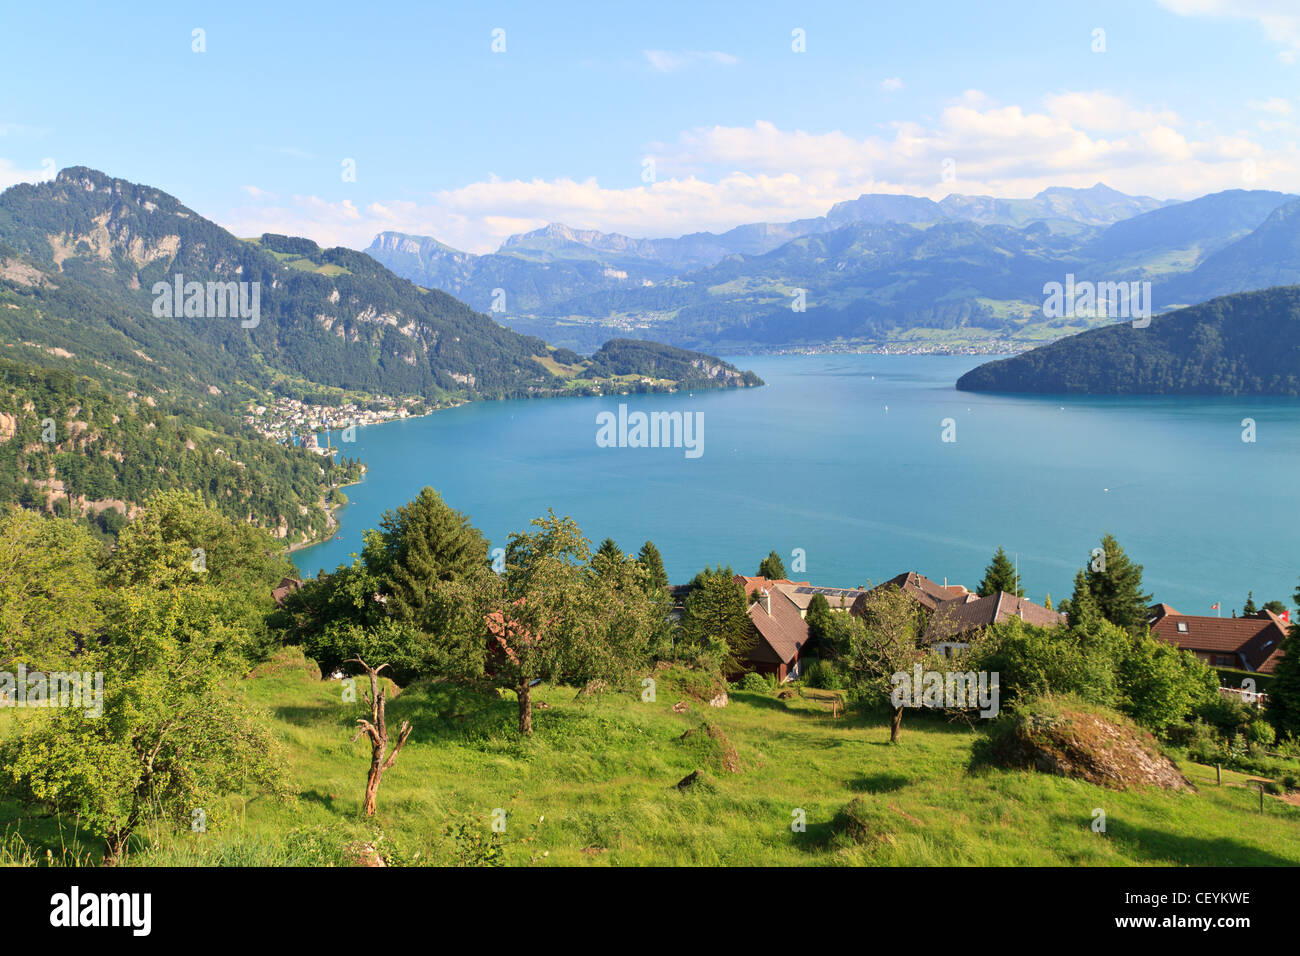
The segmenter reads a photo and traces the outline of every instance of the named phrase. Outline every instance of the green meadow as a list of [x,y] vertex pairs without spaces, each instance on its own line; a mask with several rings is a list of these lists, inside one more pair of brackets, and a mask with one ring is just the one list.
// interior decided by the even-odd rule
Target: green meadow
[[[1300,862],[1300,808],[1267,795],[1263,812],[1245,776],[1225,771],[1221,787],[1212,768],[1178,761],[1199,791],[1175,794],[1154,790],[1121,792],[1034,772],[971,767],[971,750],[981,730],[908,711],[901,745],[889,746],[887,721],[853,713],[836,717],[819,700],[734,691],[725,709],[689,702],[686,713],[673,712],[682,696],[660,686],[653,703],[630,691],[579,698],[571,686],[539,686],[532,739],[519,738],[515,699],[444,683],[410,685],[388,703],[390,734],[407,719],[415,731],[381,785],[376,818],[359,816],[370,746],[351,740],[363,702],[344,703],[342,683],[284,671],[239,682],[248,707],[268,713],[284,755],[292,796],[284,800],[251,794],[205,810],[206,832],[152,828],[137,842],[128,865],[356,865],[381,858],[389,865],[500,863],[507,865],[1050,865],[1293,865]],[[21,816],[19,805],[2,803],[6,862],[97,863],[103,846],[76,833],[75,821]],[[854,842],[834,823],[837,810],[860,797],[868,833]],[[1106,833],[1092,830],[1096,810],[1105,811]],[[699,781],[683,790],[676,783],[698,769]]]

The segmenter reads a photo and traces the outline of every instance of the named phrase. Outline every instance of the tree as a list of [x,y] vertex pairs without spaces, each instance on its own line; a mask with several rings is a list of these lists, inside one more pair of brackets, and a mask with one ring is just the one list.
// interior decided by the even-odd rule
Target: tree
[[901,724],[904,708],[895,701],[893,676],[900,673],[911,674],[913,665],[924,657],[918,649],[918,639],[921,626],[920,611],[915,601],[894,584],[869,590],[864,596],[861,616],[850,622],[847,652],[843,660],[846,669],[861,692],[874,694],[887,700],[890,711],[890,743],[898,743],[901,739]]
[[249,657],[263,656],[270,641],[265,616],[272,606],[270,591],[282,578],[297,574],[282,548],[265,530],[231,518],[193,492],[169,491],[154,495],[140,515],[122,530],[108,567],[107,580],[112,587],[146,586],[161,589],[201,588],[222,597],[224,620],[237,626],[229,633],[247,643],[237,650]]
[[666,591],[669,586],[669,581],[660,552],[652,542],[647,540],[643,545],[638,554],[637,560],[646,569],[646,585],[648,589],[655,591]]
[[1015,567],[1006,554],[1003,548],[999,546],[991,562],[986,568],[985,575],[976,592],[982,597],[1004,592],[1024,598],[1025,592],[1019,585]]
[[1253,591],[1248,591],[1248,597],[1242,608],[1242,617],[1253,617],[1258,615],[1259,609],[1253,600]]
[[0,752],[0,763],[13,781],[21,799],[75,819],[106,840],[105,863],[118,863],[141,824],[153,818],[188,829],[197,810],[210,822],[220,817],[222,795],[254,789],[284,794],[283,756],[263,720],[250,715],[248,701],[229,688],[229,674],[239,665],[228,649],[241,643],[229,633],[234,626],[224,621],[222,597],[206,586],[157,591],[144,585],[117,590],[100,643],[89,644],[77,661],[80,669],[109,675],[102,685],[102,714],[73,706],[34,711]]
[[831,609],[829,602],[823,593],[815,593],[810,601],[805,616],[809,631],[809,642],[820,649],[827,649],[829,643],[831,627],[834,613]]
[[1150,604],[1153,596],[1142,592],[1142,565],[1136,564],[1129,558],[1113,536],[1108,533],[1102,539],[1101,554],[1090,558],[1085,571],[1089,591],[1100,613],[1104,618],[1138,636],[1146,631]]
[[369,678],[370,690],[364,696],[370,712],[369,719],[358,718],[359,729],[353,739],[354,744],[363,734],[368,737],[372,748],[371,764],[368,773],[363,809],[366,816],[373,816],[376,810],[377,794],[383,774],[394,765],[413,728],[409,721],[403,720],[399,728],[398,740],[392,750],[388,750],[389,738],[386,720],[386,691],[379,677],[380,673],[388,664],[372,667],[359,657],[351,659],[348,663],[357,663],[365,670]]
[[1219,681],[1215,672],[1188,651],[1184,651],[1145,635],[1134,638],[1128,654],[1118,667],[1119,684],[1124,699],[1122,709],[1140,723],[1158,733],[1162,733],[1171,725],[1180,721],[1199,707],[1218,698]]
[[497,686],[514,689],[518,701],[520,734],[532,734],[532,688],[535,683],[560,678],[566,671],[582,669],[590,652],[591,621],[587,618],[593,607],[588,599],[586,566],[591,557],[590,544],[570,517],[558,518],[551,510],[546,518],[533,519],[534,532],[511,533],[507,543],[505,572],[501,575],[488,574],[478,577],[476,605],[485,622],[490,649],[488,660],[489,675]]
[[712,654],[724,670],[730,672],[743,669],[742,660],[754,643],[753,626],[748,614],[748,606],[744,587],[737,581],[731,568],[719,566],[714,569],[705,569],[696,575],[686,601],[680,625],[684,637]]
[[51,669],[67,662],[79,643],[90,637],[100,625],[102,592],[96,565],[102,550],[86,529],[72,520],[47,517],[14,508],[0,514],[0,670],[10,670],[20,664],[36,669]]
[[1063,606],[1067,614],[1069,626],[1085,631],[1095,631],[1101,620],[1101,613],[1089,587],[1087,573],[1082,569],[1075,574],[1072,595],[1067,604]]
[[464,514],[448,506],[434,489],[426,486],[413,500],[395,510],[385,511],[380,523],[380,530],[367,532],[362,557],[367,569],[383,582],[389,613],[405,620],[420,622],[428,609],[437,583],[463,579],[487,565],[488,542]]
[[591,570],[599,577],[616,577],[620,567],[626,558],[613,539],[606,537],[591,557]]
[[758,569],[758,576],[773,580],[781,580],[786,578],[786,570],[780,555],[773,549],[767,557],[762,560]]
[[1287,611],[1286,605],[1282,601],[1274,600],[1270,600],[1263,605],[1262,609],[1279,615]]
[[[1269,689],[1267,717],[1279,735],[1285,734],[1300,737],[1300,619],[1291,624],[1282,646],[1284,653],[1278,662]],[[1295,603],[1300,607],[1300,586],[1294,594]]]

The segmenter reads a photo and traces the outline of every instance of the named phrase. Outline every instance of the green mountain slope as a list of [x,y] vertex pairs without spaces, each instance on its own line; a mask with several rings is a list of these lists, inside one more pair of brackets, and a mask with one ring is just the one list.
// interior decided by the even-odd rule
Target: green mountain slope
[[1058,394],[1091,394],[1300,395],[1300,287],[1292,286],[1235,294],[1153,318],[1146,329],[1124,323],[1088,331],[1010,358],[981,365],[961,377],[957,383],[958,390]]

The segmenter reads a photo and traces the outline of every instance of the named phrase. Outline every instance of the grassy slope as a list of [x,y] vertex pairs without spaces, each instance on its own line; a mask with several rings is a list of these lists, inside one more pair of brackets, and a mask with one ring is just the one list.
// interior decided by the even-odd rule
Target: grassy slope
[[[476,815],[485,834],[492,809],[508,812],[506,863],[649,865],[860,864],[956,865],[1295,864],[1300,861],[1300,809],[1269,796],[1261,817],[1257,793],[1238,786],[1215,787],[1212,770],[1190,766],[1199,794],[1117,793],[1079,782],[1028,772],[967,769],[975,731],[908,714],[902,747],[889,747],[884,723],[854,716],[834,719],[813,701],[737,692],[723,711],[694,705],[687,715],[670,711],[680,696],[661,687],[657,702],[645,704],[629,694],[575,702],[573,688],[541,687],[536,697],[552,705],[535,713],[535,739],[521,743],[514,730],[515,702],[477,695],[445,685],[413,686],[390,703],[390,726],[412,719],[416,732],[381,787],[377,823],[358,820],[369,746],[349,741],[359,704],[341,704],[340,684],[281,674],[241,683],[250,705],[272,712],[277,735],[287,747],[296,803],[279,805],[262,798],[232,801],[233,823],[206,833],[164,837],[154,854],[136,853],[135,863],[228,863],[326,862],[311,847],[375,841],[417,862],[451,862],[454,848],[442,831],[450,813]],[[850,848],[832,839],[830,822],[837,809],[857,795],[866,799],[883,840]],[[740,754],[742,772],[728,774],[713,760],[712,743],[677,739],[706,715],[725,733]],[[23,822],[22,835],[36,847],[56,842],[53,820]],[[697,767],[705,770],[710,785],[698,792],[680,793],[673,784]],[[790,828],[794,808],[806,810],[808,832],[794,835]],[[1091,832],[1093,809],[1107,813],[1108,835]],[[0,802],[0,820],[15,820],[18,807]],[[1225,785],[1245,778],[1225,772]]]

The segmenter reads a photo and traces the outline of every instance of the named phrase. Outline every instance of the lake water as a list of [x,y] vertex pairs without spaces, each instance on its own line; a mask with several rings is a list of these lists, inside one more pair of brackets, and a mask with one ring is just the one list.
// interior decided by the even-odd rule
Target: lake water
[[[1276,598],[1290,605],[1300,566],[1290,527],[1299,505],[1300,402],[1293,399],[1086,398],[1005,396],[956,392],[954,380],[983,359],[969,356],[820,355],[731,359],[765,378],[766,388],[688,394],[477,403],[416,419],[360,429],[347,452],[370,465],[366,481],[346,489],[351,502],[341,513],[341,538],[298,552],[293,559],[309,575],[347,561],[385,509],[402,504],[430,484],[481,528],[494,547],[548,509],[572,516],[594,543],[611,536],[627,552],[649,538],[660,548],[673,583],[686,582],[700,567],[721,563],[751,575],[770,549],[782,553],[792,577],[830,586],[857,586],[910,570],[974,588],[998,545],[1017,557],[1029,598],[1068,598],[1074,574],[1108,530],[1145,569],[1146,590],[1185,613],[1213,614],[1209,605],[1221,600],[1225,617],[1253,591],[1257,604]],[[622,404],[634,410],[702,413],[703,454],[691,459],[683,448],[598,447],[597,414]],[[1256,441],[1242,441],[1244,418],[1255,420]],[[792,571],[793,549],[803,549],[806,571]]]

